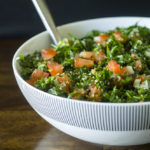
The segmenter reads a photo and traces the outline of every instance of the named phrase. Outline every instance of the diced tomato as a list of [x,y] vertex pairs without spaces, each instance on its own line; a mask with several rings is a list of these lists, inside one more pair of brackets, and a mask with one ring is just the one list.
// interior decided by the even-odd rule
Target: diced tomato
[[79,57],[82,57],[86,59],[94,59],[95,53],[90,51],[85,51],[87,52],[81,52],[79,55]]
[[96,55],[95,53],[95,60],[97,61],[101,61],[105,60],[106,56],[104,52],[103,51],[99,51]]
[[78,58],[80,59],[75,59],[75,61],[74,66],[78,68],[83,68],[81,67],[86,66],[90,68],[90,67],[94,65],[94,62],[91,60],[82,59]]
[[35,81],[30,79],[25,81],[27,82],[27,83],[33,86],[34,86]]
[[39,69],[35,69],[31,75],[31,79],[37,79],[38,80],[42,78],[43,77],[48,77],[49,75],[49,73],[45,72],[43,72],[43,71]]
[[39,69],[35,69],[31,75],[29,80],[27,80],[28,83],[32,85],[34,85],[34,83],[41,79],[43,77],[48,77],[49,75],[49,73],[45,72],[43,72],[43,71]]
[[42,48],[41,53],[43,60],[47,60],[51,58],[52,58],[57,54],[55,50],[51,48],[52,49],[43,49]]
[[108,36],[110,35],[102,34],[100,36],[94,37],[94,41],[97,43],[99,43],[103,45],[105,45],[106,40],[110,37]]
[[65,85],[66,91],[69,92],[69,86],[71,82],[71,79],[64,73],[60,74],[62,75],[57,76],[57,79],[60,84],[61,87]]
[[112,74],[120,74],[121,72],[121,71],[119,63],[118,65],[116,61],[112,60],[108,62],[107,69],[112,72],[114,73]]
[[123,42],[124,41],[123,36],[124,35],[120,32],[114,32],[113,34],[116,39],[121,42]]
[[94,100],[101,101],[101,92],[96,86],[94,83],[91,83],[89,87],[90,91],[89,94],[89,98],[90,100]]
[[102,34],[101,36],[100,34],[100,44],[105,45],[105,41],[109,38],[109,35]]
[[52,61],[48,61],[47,66],[49,70],[50,68],[51,73],[50,71],[51,75],[52,76],[56,76],[57,74],[61,74],[63,71],[63,66],[62,65],[57,63],[57,62]]
[[140,76],[139,76],[134,79],[141,79],[140,84],[146,80],[146,76],[144,75]]
[[140,72],[142,69],[142,64],[140,60],[136,60],[134,64],[134,69],[138,72]]

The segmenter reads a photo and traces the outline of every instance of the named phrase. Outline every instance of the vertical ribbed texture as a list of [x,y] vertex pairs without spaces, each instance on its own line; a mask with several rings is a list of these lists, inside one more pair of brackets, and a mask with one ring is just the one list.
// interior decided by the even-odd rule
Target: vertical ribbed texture
[[134,104],[122,104],[118,105],[118,104],[98,103],[86,102],[71,100],[66,99],[41,92],[38,90],[26,84],[21,80],[17,78],[17,81],[21,90],[28,101],[35,110],[45,115],[50,118],[63,123],[74,126],[78,127],[91,129],[95,130],[110,131],[128,131],[143,130],[150,129],[150,105],[149,103],[139,104],[140,105]]

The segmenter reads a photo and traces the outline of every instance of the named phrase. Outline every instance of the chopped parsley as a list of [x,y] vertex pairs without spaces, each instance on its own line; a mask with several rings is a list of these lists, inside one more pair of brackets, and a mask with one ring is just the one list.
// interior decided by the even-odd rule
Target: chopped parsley
[[52,48],[34,52],[32,55],[20,56],[19,59],[19,63],[21,67],[21,75],[28,83],[41,90],[54,95],[65,97],[73,99],[77,99],[87,101],[107,102],[116,103],[126,103],[150,101],[150,29],[140,26],[136,24],[127,28],[118,28],[105,32],[94,30],[88,33],[83,37],[79,39],[71,35],[71,38],[60,41],[58,45],[52,45]]

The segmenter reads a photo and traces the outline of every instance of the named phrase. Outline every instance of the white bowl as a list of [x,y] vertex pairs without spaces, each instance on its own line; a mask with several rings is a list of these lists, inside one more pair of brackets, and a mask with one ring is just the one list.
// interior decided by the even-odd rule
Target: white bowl
[[[104,103],[73,100],[52,95],[45,92],[39,90],[33,87],[23,80],[20,74],[20,68],[16,58],[20,55],[25,55],[29,53],[33,53],[35,50],[39,50],[50,47],[51,41],[47,32],[44,32],[37,35],[30,39],[26,42],[18,49],[13,58],[13,68],[16,79],[21,91],[29,103],[37,113],[51,124],[60,130],[72,136],[89,142],[101,144],[114,145],[135,145],[149,143],[150,141],[150,102],[138,103]],[[127,27],[136,23],[142,26],[150,27],[150,18],[134,17],[116,17],[112,18],[105,18],[89,20],[64,25],[57,28],[63,37],[67,37],[68,32],[78,37],[81,37],[91,30],[96,29],[104,31],[118,27]]]

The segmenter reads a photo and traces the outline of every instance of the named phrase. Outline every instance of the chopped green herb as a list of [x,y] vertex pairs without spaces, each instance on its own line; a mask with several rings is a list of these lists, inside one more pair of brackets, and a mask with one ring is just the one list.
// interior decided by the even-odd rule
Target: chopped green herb
[[[54,95],[76,99],[82,100],[103,102],[120,103],[126,103],[139,102],[150,101],[150,29],[140,26],[136,24],[127,28],[118,28],[105,32],[94,30],[88,33],[83,37],[79,39],[70,34],[70,39],[65,39],[60,41],[58,45],[52,45],[54,54],[52,56],[49,49],[40,52],[36,52],[30,55],[22,56],[19,57],[19,63],[21,67],[21,75],[28,83],[41,90]],[[45,55],[49,55],[48,57]]]

